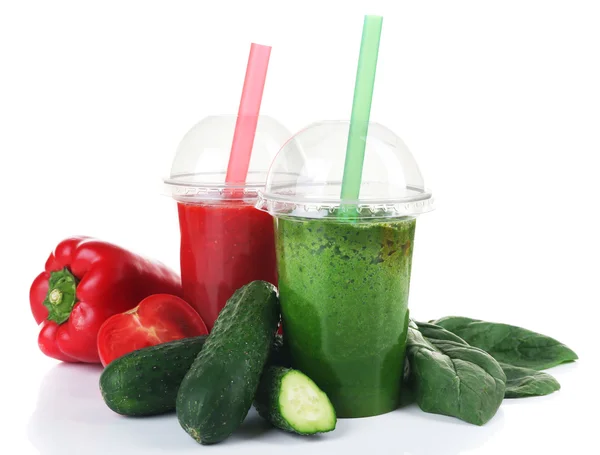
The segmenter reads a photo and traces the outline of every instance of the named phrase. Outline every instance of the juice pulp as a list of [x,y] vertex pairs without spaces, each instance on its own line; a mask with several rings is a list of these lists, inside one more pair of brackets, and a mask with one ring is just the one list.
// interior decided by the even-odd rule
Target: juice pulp
[[397,409],[399,402],[405,353],[408,319],[408,299],[415,223],[414,219],[374,222],[353,222],[341,220],[321,219],[317,220],[278,218],[276,237],[280,298],[283,320],[283,329],[292,354],[293,365],[309,376],[327,393],[339,417],[363,417],[381,414]]
[[262,280],[277,284],[276,260],[274,242],[273,221],[270,215],[242,202],[223,202],[215,204],[190,204],[178,203],[178,207],[181,236],[180,262],[184,297],[199,313],[210,331],[219,313],[235,290],[254,280]]

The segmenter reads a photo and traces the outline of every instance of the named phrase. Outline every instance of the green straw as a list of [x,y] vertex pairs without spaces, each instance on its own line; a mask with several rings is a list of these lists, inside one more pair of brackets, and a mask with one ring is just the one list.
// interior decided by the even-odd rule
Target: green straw
[[351,118],[347,146],[341,193],[341,200],[358,200],[359,197],[370,114],[375,78],[383,16],[366,15],[364,19],[363,31],[356,78]]

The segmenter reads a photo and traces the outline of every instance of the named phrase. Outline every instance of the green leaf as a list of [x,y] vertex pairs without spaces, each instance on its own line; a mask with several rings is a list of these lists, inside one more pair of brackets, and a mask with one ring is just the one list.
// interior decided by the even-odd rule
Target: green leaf
[[560,384],[554,377],[547,373],[542,372],[527,368],[518,367],[511,365],[500,363],[501,366],[507,378],[505,398],[519,398],[548,395],[560,389]]
[[417,322],[415,320],[415,326],[421,333],[424,337],[428,338],[432,338],[437,340],[441,340],[452,341],[461,344],[467,345],[468,343],[461,338],[455,334],[437,325],[429,323]]
[[454,336],[439,328],[431,327],[427,324],[420,324],[427,337],[411,324],[408,331],[407,356],[410,363],[410,373],[409,384],[422,411],[456,417],[472,424],[483,425],[495,415],[504,397],[506,377],[500,365],[489,355],[480,349],[468,345],[462,340],[453,340]]
[[484,350],[494,357],[497,361],[516,366],[537,370],[541,370],[578,359],[577,355],[569,348],[553,338],[519,327],[505,324],[488,322],[462,317],[450,316],[431,322],[453,333],[464,340],[470,345]]

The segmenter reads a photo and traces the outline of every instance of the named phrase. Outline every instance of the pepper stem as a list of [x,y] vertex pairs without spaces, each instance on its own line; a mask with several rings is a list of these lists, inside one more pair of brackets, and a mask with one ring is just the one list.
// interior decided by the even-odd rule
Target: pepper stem
[[49,282],[49,289],[46,298],[43,303],[48,310],[48,320],[61,324],[68,320],[74,306],[77,301],[76,294],[76,290],[78,282],[74,275],[66,268],[60,271],[51,272]]

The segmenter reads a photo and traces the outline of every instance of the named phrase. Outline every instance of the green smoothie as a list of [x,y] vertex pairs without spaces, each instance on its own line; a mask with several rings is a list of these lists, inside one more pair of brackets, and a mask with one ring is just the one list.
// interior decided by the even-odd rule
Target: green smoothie
[[408,321],[408,301],[415,222],[414,218],[363,222],[335,219],[282,218],[277,219],[276,238],[280,294],[284,332],[291,349],[294,366],[312,378],[329,396],[339,417],[363,417],[382,414],[396,409],[399,403]]

